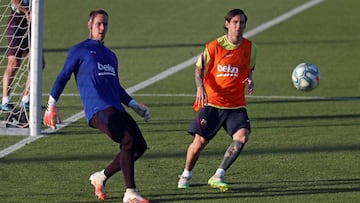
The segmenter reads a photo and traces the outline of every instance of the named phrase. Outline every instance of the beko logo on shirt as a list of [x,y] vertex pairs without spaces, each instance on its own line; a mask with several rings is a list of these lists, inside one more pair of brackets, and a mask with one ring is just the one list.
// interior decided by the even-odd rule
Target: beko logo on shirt
[[110,75],[115,76],[115,68],[113,67],[109,64],[104,64],[104,65],[99,62],[97,62],[97,66],[99,71],[98,75]]
[[232,67],[229,63],[229,65],[222,66],[221,64],[218,64],[217,67],[218,72],[221,72],[215,76],[218,77],[230,76],[232,77],[234,76],[238,76],[238,71],[239,71],[238,67]]

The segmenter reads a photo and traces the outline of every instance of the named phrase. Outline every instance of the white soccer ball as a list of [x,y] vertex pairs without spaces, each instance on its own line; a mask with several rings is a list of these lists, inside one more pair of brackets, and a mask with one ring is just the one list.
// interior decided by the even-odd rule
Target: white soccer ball
[[294,69],[292,73],[292,82],[296,89],[303,91],[309,91],[314,89],[319,85],[320,79],[320,72],[317,66],[311,63],[302,63],[297,65]]

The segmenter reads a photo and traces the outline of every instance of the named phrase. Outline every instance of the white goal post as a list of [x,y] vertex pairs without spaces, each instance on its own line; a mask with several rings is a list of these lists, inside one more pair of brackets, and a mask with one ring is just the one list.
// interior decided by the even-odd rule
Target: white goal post
[[[9,85],[10,94],[8,100],[3,100],[7,105],[0,104],[0,135],[27,135],[34,136],[41,135],[42,121],[42,78],[43,56],[43,0],[30,0],[29,10],[31,11],[31,26],[26,26],[22,24],[9,24],[9,20],[16,19],[11,15],[12,9],[16,8],[11,0],[0,0],[0,79],[0,90],[1,94],[0,103],[3,96],[3,89],[4,83]],[[22,42],[27,42],[30,54],[26,55],[16,53],[16,59],[21,62],[16,68],[17,70],[13,76],[8,74],[11,78],[4,81],[4,74],[8,67],[8,56],[9,50],[24,50],[23,46],[20,47],[18,43],[9,43],[16,39]],[[22,97],[28,88],[26,82],[29,75],[30,81],[30,102],[25,104],[22,100]],[[18,35],[12,34],[18,30],[25,30],[25,34]],[[7,80],[13,81],[10,83],[6,83]],[[25,16],[21,22],[26,21]]]
[[43,54],[43,0],[32,0],[31,7],[31,32],[30,63],[30,99],[30,114],[29,119],[30,135],[32,136],[41,135],[42,117],[42,83],[42,68],[43,64],[42,63]]

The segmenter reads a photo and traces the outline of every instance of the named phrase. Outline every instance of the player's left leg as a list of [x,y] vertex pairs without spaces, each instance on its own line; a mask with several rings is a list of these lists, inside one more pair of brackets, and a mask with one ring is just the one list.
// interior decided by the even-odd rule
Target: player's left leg
[[[101,179],[98,184],[90,178],[91,182],[95,188],[95,193],[98,198],[103,200],[106,198],[105,185],[105,181],[121,169],[125,180],[126,190],[124,196],[124,202],[131,202],[133,201],[145,203],[149,202],[149,201],[140,196],[136,188],[134,170],[134,162],[144,153],[147,148],[147,145],[136,123],[128,113],[118,111],[113,108],[109,108],[95,114],[91,121],[91,126],[97,128],[108,135],[113,141],[119,143],[121,150],[114,159],[102,172],[105,178]],[[94,177],[101,177],[99,174]],[[100,173],[98,172],[94,174],[93,175]]]
[[[120,138],[121,150],[118,156],[118,162],[122,171],[124,177],[126,189],[123,198],[123,202],[127,202],[148,203],[149,201],[140,195],[135,183],[135,161],[143,155],[147,148],[147,144],[137,124],[133,118],[129,114],[125,112],[119,112],[117,117],[113,123],[110,119],[109,125],[111,130],[111,134],[115,135],[111,137],[117,136],[116,135]],[[119,127],[120,123],[123,127]],[[107,167],[105,171],[106,172],[109,167]]]
[[[30,105],[30,84],[31,86],[30,78],[30,74],[28,74],[26,82],[26,84],[21,101],[19,105],[20,107],[24,107],[25,109],[29,109]],[[42,70],[44,70],[45,66],[45,59],[43,56],[42,61]],[[28,56],[29,58],[29,53]]]
[[228,190],[228,186],[225,182],[225,173],[235,161],[238,157],[243,149],[248,140],[249,135],[251,127],[250,126],[250,122],[247,114],[246,109],[241,109],[234,111],[230,111],[228,116],[228,120],[226,126],[224,126],[227,132],[232,136],[233,142],[230,144],[225,153],[222,161],[215,173],[208,181],[208,184],[212,187],[220,189],[222,191]]
[[246,135],[248,130],[244,128],[242,128],[237,132],[235,133],[233,137],[234,137],[233,142],[230,144],[225,153],[222,161],[220,165],[213,176],[208,180],[208,183],[211,187],[220,189],[222,191],[226,191],[228,190],[228,186],[225,182],[225,173],[227,169],[231,166],[238,157],[240,154],[247,140],[247,135]]
[[226,151],[224,155],[224,157],[219,167],[220,168],[224,169],[226,171],[234,162],[240,154],[243,148],[248,140],[249,130],[244,128],[240,129],[233,135],[233,141],[229,146]]

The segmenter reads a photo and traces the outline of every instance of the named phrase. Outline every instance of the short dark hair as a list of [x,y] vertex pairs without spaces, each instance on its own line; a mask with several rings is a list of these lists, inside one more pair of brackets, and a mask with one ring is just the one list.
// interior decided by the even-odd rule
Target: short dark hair
[[89,20],[90,20],[92,21],[96,15],[100,14],[104,15],[108,17],[108,14],[105,10],[101,9],[96,9],[92,11],[91,11],[89,15]]
[[[243,10],[241,9],[235,8],[237,9],[233,9],[228,12],[225,17],[225,20],[228,22],[230,22],[233,17],[238,15],[242,15],[240,14],[244,15],[245,19],[245,25],[247,22],[247,18],[248,20],[247,16]],[[227,30],[227,29],[225,26],[224,28]]]

